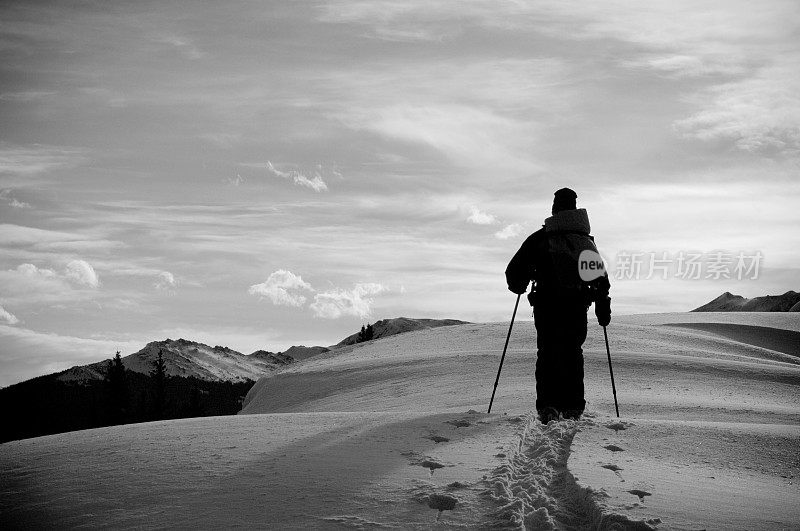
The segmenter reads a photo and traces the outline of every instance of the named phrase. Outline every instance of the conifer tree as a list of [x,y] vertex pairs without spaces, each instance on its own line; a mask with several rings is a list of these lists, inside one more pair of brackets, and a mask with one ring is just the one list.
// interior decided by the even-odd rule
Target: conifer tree
[[158,357],[153,363],[153,370],[149,373],[153,380],[154,396],[154,415],[157,420],[164,418],[164,399],[165,395],[166,369],[161,350],[159,350]]
[[187,408],[187,412],[188,416],[193,417],[198,417],[203,416],[203,412],[202,407],[200,403],[200,393],[197,386],[192,386],[190,390],[189,402]]
[[120,356],[120,352],[117,351],[115,357],[108,361],[105,380],[106,378],[109,394],[109,400],[110,420],[112,424],[120,424],[126,422],[127,413],[128,391],[127,387],[126,370]]

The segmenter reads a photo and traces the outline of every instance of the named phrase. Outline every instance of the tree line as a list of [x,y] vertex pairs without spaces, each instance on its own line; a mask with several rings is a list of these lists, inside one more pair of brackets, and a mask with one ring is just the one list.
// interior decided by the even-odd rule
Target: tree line
[[166,373],[166,365],[160,352],[148,374],[127,370],[118,352],[106,365],[103,379],[74,382],[58,380],[59,373],[35,378],[0,390],[0,408],[4,417],[0,438],[0,442],[76,430],[130,423],[192,417],[237,414],[241,409],[242,401],[254,382],[249,380],[243,382],[209,381],[193,377],[171,376]]
[[358,343],[368,341],[374,339],[374,327],[370,324],[368,322],[366,326],[362,325],[360,332],[358,334],[356,341]]

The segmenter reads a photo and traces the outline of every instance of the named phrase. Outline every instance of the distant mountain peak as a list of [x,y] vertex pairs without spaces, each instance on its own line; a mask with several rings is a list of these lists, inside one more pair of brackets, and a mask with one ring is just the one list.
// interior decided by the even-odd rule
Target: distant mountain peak
[[271,352],[263,350],[259,350],[250,354],[248,357],[252,357],[257,359],[261,359],[273,364],[280,365],[284,365],[292,363],[296,360],[293,357],[280,352],[276,353]]
[[790,290],[783,294],[775,296],[769,295],[751,298],[749,299],[739,295],[735,295],[727,291],[711,301],[691,311],[694,312],[736,312],[740,311],[749,312],[795,312],[800,311],[800,294],[792,290]]
[[319,346],[306,347],[302,345],[292,346],[281,354],[292,357],[297,360],[302,360],[330,351],[330,348]]

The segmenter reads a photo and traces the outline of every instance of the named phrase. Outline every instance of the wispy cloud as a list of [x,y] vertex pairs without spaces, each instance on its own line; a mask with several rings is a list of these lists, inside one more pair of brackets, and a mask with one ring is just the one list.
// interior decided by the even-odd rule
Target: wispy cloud
[[159,290],[173,293],[178,284],[177,281],[172,273],[168,271],[162,271],[158,273],[155,283],[154,281],[154,287]]
[[302,290],[309,291],[314,291],[309,283],[303,281],[301,277],[287,270],[277,270],[270,275],[265,282],[253,285],[248,289],[248,293],[252,295],[257,295],[271,300],[274,305],[280,305],[296,307],[300,307],[304,305],[306,301],[306,297],[296,291]]
[[229,185],[237,187],[245,184],[247,180],[243,177],[238,173],[237,173],[235,177],[231,178],[232,177],[227,177],[224,182],[225,182]]
[[111,275],[127,277],[145,277],[152,283],[152,287],[157,290],[173,294],[180,283],[197,287],[196,283],[189,281],[180,282],[172,272],[152,267],[140,266],[128,263],[121,264],[119,260],[110,260],[99,264],[106,269]]
[[3,141],[0,145],[0,174],[4,173],[16,175],[29,176],[46,172],[60,167],[71,166],[77,164],[85,159],[85,152],[79,149],[50,146],[15,146]]
[[[669,77],[706,77],[698,96],[686,95],[685,100],[696,104],[700,109],[675,123],[675,128],[683,137],[704,140],[727,140],[746,152],[796,154],[800,129],[796,67],[800,58],[795,48],[786,44],[796,39],[799,8],[795,1],[775,1],[754,13],[748,1],[711,1],[703,4],[682,0],[661,5],[621,1],[586,4],[554,1],[498,4],[488,1],[471,2],[468,6],[455,6],[442,1],[400,2],[380,1],[332,3],[323,8],[321,20],[328,23],[353,24],[366,29],[377,38],[394,34],[419,35],[422,41],[433,35],[447,36],[448,21],[457,16],[461,22],[458,32],[474,26],[511,33],[544,36],[561,41],[614,41],[624,46],[617,63],[625,68],[647,69]],[[371,122],[370,128],[400,138],[428,143],[457,160],[469,160],[479,153],[498,151],[491,141],[478,151],[465,135],[479,131],[487,138],[511,138],[527,132],[523,129],[516,131],[493,120],[480,119],[453,121],[451,126],[429,98],[416,98],[418,110],[397,108],[381,110]],[[530,87],[521,78],[515,83],[497,83],[492,86]],[[469,89],[450,90],[456,103]],[[448,139],[468,149],[458,152],[448,145]],[[414,86],[413,82],[399,84],[407,91]],[[485,76],[486,81],[498,81],[494,74]],[[456,115],[469,116],[468,108]]]
[[14,315],[9,312],[4,308],[0,305],[0,322],[9,325],[14,325],[19,323],[19,319]]
[[93,267],[87,262],[83,260],[71,260],[66,266],[65,273],[65,277],[81,285],[87,286],[91,288],[96,288],[100,286],[100,281],[98,276]]
[[[330,3],[321,9],[320,21],[330,23],[353,23],[360,24],[366,31],[366,36],[387,41],[396,42],[439,41],[460,31],[452,25],[448,26],[441,24],[427,23],[415,15],[419,6],[412,3],[382,2],[373,4],[366,2],[348,2],[346,3]],[[438,15],[438,10],[433,2],[431,14]]]
[[113,90],[103,87],[82,87],[79,91],[89,97],[92,102],[99,102],[105,106],[116,109],[122,109],[128,106],[129,100],[124,91],[118,90]]
[[190,39],[175,35],[167,35],[155,40],[158,42],[168,44],[172,46],[186,57],[192,60],[198,60],[208,55],[195,45]]
[[751,42],[768,42],[790,36],[794,28],[791,17],[797,13],[797,5],[790,1],[775,1],[755,13],[748,2],[725,0],[706,2],[701,6],[689,0],[677,0],[667,5],[629,1],[619,1],[585,4],[549,0],[532,3],[520,2],[498,4],[490,0],[478,0],[465,5],[456,5],[444,0],[425,0],[401,2],[390,0],[330,2],[321,11],[320,19],[324,22],[340,24],[356,24],[373,31],[374,37],[399,32],[410,34],[454,36],[452,19],[457,17],[460,22],[455,31],[461,33],[475,26],[512,33],[537,33],[573,40],[592,40],[607,38],[631,42],[656,49],[693,48],[701,53],[728,52],[747,47]]
[[0,290],[3,294],[3,298],[9,303],[31,305],[35,305],[70,301],[83,295],[76,292],[73,287],[63,277],[58,275],[51,269],[40,269],[31,264],[23,264],[14,269],[0,271]]
[[536,145],[548,123],[568,111],[576,93],[570,80],[577,75],[570,67],[556,58],[528,59],[470,60],[461,58],[451,62],[423,61],[408,65],[401,63],[389,70],[382,63],[362,66],[347,72],[327,72],[327,85],[335,88],[337,106],[330,106],[329,115],[349,128],[370,131],[402,145],[410,143],[433,153],[466,173],[462,180],[474,174],[484,177],[488,172],[495,178],[508,179],[530,174],[543,168],[539,155],[530,147]]
[[0,225],[0,248],[10,256],[13,254],[27,261],[45,260],[50,261],[55,260],[64,261],[89,253],[119,251],[127,246],[121,241],[104,238],[107,234],[106,227],[98,226],[83,227],[80,232],[76,231],[54,230],[4,223]]
[[84,260],[74,260],[69,262],[61,272],[50,268],[40,267],[30,263],[23,263],[13,269],[0,271],[0,290],[6,299],[21,304],[39,304],[49,302],[73,301],[83,299],[88,296],[87,291],[93,291],[100,286],[100,279],[92,266]]
[[7,385],[42,374],[63,370],[76,365],[100,361],[113,357],[115,351],[120,350],[125,355],[134,352],[143,346],[146,342],[140,341],[88,338],[41,332],[18,326],[9,326],[0,324],[0,341],[3,345],[0,355],[0,365],[4,366],[0,374],[0,385]]
[[227,149],[232,147],[242,141],[243,137],[242,133],[222,132],[216,133],[205,133],[200,135],[200,138],[216,146]]
[[352,110],[346,119],[353,125],[369,129],[391,138],[427,145],[440,152],[459,167],[474,168],[482,172],[493,170],[499,173],[513,171],[515,175],[540,169],[539,165],[532,161],[524,146],[534,143],[536,124],[514,119],[489,110],[466,105],[430,103],[414,104],[396,104],[377,109],[368,110],[359,116],[356,110]]
[[493,235],[498,239],[505,240],[516,237],[520,235],[524,229],[523,226],[517,223],[513,223],[508,225]]
[[730,75],[741,74],[746,71],[745,66],[735,62],[726,62],[724,57],[709,61],[697,56],[678,53],[676,54],[655,54],[638,56],[632,59],[623,60],[621,64],[627,68],[637,68],[654,70],[666,76],[679,78],[684,77],[693,77],[719,75]]
[[345,316],[355,316],[363,319],[371,314],[371,307],[374,301],[369,297],[388,291],[386,287],[377,283],[360,283],[350,290],[336,289],[316,294],[310,306],[315,316],[326,319],[335,319]]
[[317,192],[326,191],[328,190],[328,186],[323,180],[319,172],[314,172],[313,178],[309,179],[306,175],[296,170],[291,170],[286,172],[276,169],[270,161],[267,161],[266,165],[268,173],[281,178],[291,180],[298,185],[307,187]]
[[6,205],[16,209],[22,209],[29,208],[32,206],[28,203],[20,200],[13,196],[13,190],[8,188],[0,189],[0,201],[4,201]]
[[86,239],[82,235],[75,233],[37,228],[5,223],[0,225],[0,240],[6,244],[25,245],[42,243],[72,241]]
[[273,304],[294,307],[303,307],[308,299],[301,293],[305,291],[314,293],[314,301],[308,306],[315,316],[326,319],[337,319],[344,316],[354,316],[362,318],[370,315],[373,299],[369,297],[375,295],[389,291],[387,287],[378,283],[358,283],[351,289],[334,288],[326,291],[317,292],[309,283],[304,281],[300,276],[285,270],[279,270],[272,273],[265,282],[250,286],[247,293],[269,299]]
[[499,223],[499,220],[493,215],[486,212],[482,211],[478,208],[472,205],[469,210],[470,214],[466,220],[470,222],[479,225],[490,225],[494,224]]
[[37,101],[55,96],[58,93],[54,91],[41,91],[29,90],[31,91],[7,92],[0,94],[0,101],[19,102],[32,102]]
[[13,208],[21,209],[26,208],[30,208],[31,205],[28,203],[20,201],[15,198],[12,198],[8,204]]
[[[796,61],[790,65],[769,67],[761,70],[755,76],[740,80],[711,87],[696,97],[703,110],[689,117],[675,122],[675,130],[683,136],[708,141],[720,140],[729,142],[744,151],[766,154],[781,154],[800,157],[800,78],[797,74]],[[800,53],[795,58],[800,59]]]
[[15,271],[24,276],[30,278],[35,278],[39,277],[44,278],[54,278],[57,276],[54,270],[45,268],[41,268],[29,263],[25,263],[18,266]]

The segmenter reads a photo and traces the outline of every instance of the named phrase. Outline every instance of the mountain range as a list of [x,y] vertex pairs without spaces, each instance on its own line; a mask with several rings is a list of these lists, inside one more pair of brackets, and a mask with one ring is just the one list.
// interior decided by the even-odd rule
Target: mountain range
[[691,311],[694,312],[800,312],[800,293],[793,291],[788,291],[782,295],[772,296],[769,295],[760,297],[748,298],[726,292],[713,300]]
[[[237,382],[254,381],[286,365],[328,352],[338,347],[358,343],[358,332],[331,346],[293,346],[283,352],[274,352],[259,350],[248,355],[224,346],[212,346],[181,338],[176,340],[168,339],[151,342],[137,352],[121,358],[127,371],[149,375],[160,352],[165,365],[166,375],[170,377],[193,377],[201,380],[223,382]],[[373,340],[411,331],[463,324],[467,322],[450,319],[419,319],[401,317],[377,321],[373,326],[374,333]],[[105,378],[108,360],[85,365],[73,367],[56,375],[57,380],[64,382],[80,383],[92,380],[101,380]]]
[[[181,338],[150,342],[139,351],[121,358],[124,369],[124,381],[115,389],[109,377],[110,360],[101,361],[42,376],[0,389],[0,411],[4,411],[4,429],[0,436],[0,442],[9,440],[124,423],[203,416],[233,415],[240,411],[243,399],[256,381],[285,367],[357,342],[357,333],[332,346],[293,346],[281,353],[259,350],[247,355],[224,346],[213,346]],[[463,321],[398,318],[378,321],[374,326],[374,339],[412,331],[464,323]],[[153,372],[159,353],[164,363],[164,378],[158,379]]]
[[[289,364],[329,350],[325,347],[294,346],[284,352],[272,352],[260,350],[247,355],[224,346],[211,346],[181,338],[175,340],[169,339],[151,342],[137,352],[122,358],[122,363],[128,371],[147,375],[151,372],[160,352],[165,365],[166,375],[170,377],[193,377],[201,380],[239,382],[254,381],[274,370]],[[60,373],[56,377],[59,381],[80,383],[89,380],[104,380],[108,361],[103,361],[87,365],[74,367]]]

